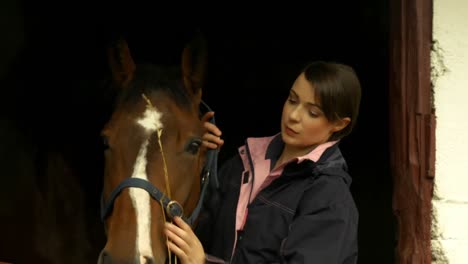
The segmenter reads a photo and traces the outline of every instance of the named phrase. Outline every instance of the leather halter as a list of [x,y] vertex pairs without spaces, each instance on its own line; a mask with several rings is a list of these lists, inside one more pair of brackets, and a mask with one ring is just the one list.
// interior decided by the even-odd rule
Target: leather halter
[[[152,198],[159,202],[171,219],[172,217],[179,216],[187,223],[192,226],[200,213],[208,185],[212,185],[213,188],[218,188],[219,185],[217,177],[217,167],[218,149],[209,149],[207,155],[206,164],[203,168],[202,172],[201,183],[202,187],[200,197],[194,210],[188,218],[184,216],[183,209],[181,205],[176,201],[167,196],[160,190],[150,182],[146,180],[138,178],[126,178],[112,191],[107,201],[105,201],[103,195],[101,195],[101,220],[104,221],[112,212],[114,201],[123,189],[130,187],[143,189],[149,193]],[[201,101],[202,105],[206,109],[201,113],[212,111],[210,107],[205,102]],[[213,116],[209,121],[215,125],[215,120]]]

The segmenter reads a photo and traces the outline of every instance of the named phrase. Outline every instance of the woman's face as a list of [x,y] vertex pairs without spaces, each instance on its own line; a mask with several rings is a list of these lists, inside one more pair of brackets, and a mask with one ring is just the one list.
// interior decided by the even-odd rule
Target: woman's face
[[303,73],[298,76],[293,84],[289,96],[286,101],[283,108],[281,126],[281,132],[283,140],[288,147],[301,151],[308,152],[319,144],[327,142],[329,138],[333,133],[342,129],[349,123],[349,118],[344,118],[339,122],[329,122],[322,111],[319,103],[314,93],[314,88],[306,79]]

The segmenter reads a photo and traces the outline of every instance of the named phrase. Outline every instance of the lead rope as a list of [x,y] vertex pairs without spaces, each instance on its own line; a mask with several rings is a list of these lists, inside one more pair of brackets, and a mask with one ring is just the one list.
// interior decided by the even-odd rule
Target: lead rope
[[[157,132],[158,136],[158,141],[160,148],[161,155],[162,155],[165,180],[167,195],[168,197],[172,197],[171,195],[169,183],[169,179],[168,175],[166,162],[162,144],[161,139],[162,131],[161,127]],[[169,246],[167,246],[169,260],[169,264],[172,264],[172,255],[170,251]],[[160,201],[164,219],[164,221],[168,221],[167,220],[165,212],[165,208],[162,205],[162,201]],[[166,245],[168,245],[167,242],[168,242],[168,238],[166,235]],[[175,264],[177,264],[177,258],[175,258]]]
[[[162,156],[164,173],[165,177],[165,183],[166,187],[167,197],[173,197],[171,196],[167,166],[163,149],[162,141],[161,143],[162,128],[158,128],[157,132],[158,138],[158,142],[160,149],[161,154]],[[166,243],[168,252],[169,264],[172,264],[172,255],[168,245],[168,240],[169,242],[167,235],[166,236]],[[154,107],[151,102],[146,96],[145,94],[141,94],[147,103],[148,107],[154,108]],[[167,221],[165,209],[161,200],[160,202],[162,210],[163,218],[165,222]],[[176,257],[173,264],[177,264],[177,258]],[[172,219],[171,222],[172,224]]]

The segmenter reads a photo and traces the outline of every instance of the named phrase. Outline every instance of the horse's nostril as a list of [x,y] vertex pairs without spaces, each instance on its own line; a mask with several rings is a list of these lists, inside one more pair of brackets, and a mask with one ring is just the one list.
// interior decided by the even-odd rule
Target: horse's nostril
[[155,264],[155,261],[153,257],[144,256],[144,258],[143,256],[144,262],[141,264]]
[[112,263],[110,258],[107,252],[105,251],[101,251],[98,261],[98,264],[108,264]]

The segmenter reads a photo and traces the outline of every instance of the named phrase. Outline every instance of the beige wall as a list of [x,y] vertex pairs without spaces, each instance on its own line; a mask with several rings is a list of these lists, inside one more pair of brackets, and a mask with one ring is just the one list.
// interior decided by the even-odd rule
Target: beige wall
[[433,30],[434,46],[432,56],[434,95],[437,125],[436,130],[436,168],[434,206],[434,234],[433,247],[436,258],[433,263],[445,263],[464,264],[468,263],[468,0],[434,0],[434,9]]

